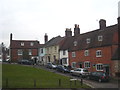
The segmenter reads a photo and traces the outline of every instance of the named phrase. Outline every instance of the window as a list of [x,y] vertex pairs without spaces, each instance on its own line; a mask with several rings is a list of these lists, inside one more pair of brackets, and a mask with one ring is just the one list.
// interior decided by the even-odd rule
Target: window
[[98,36],[98,41],[103,41],[103,36]]
[[90,63],[91,62],[87,61],[85,62],[84,63],[84,67],[86,68],[90,68]]
[[90,42],[90,38],[87,38],[86,41],[87,44],[91,43]]
[[76,68],[76,62],[72,62],[71,64],[72,68]]
[[32,42],[31,41],[30,46],[34,46],[34,43]]
[[23,55],[23,51],[19,49],[18,51],[18,55]]
[[21,42],[21,46],[24,46],[24,42]]
[[67,58],[63,58],[62,60],[62,64],[67,64]]
[[76,57],[76,56],[75,52],[72,52],[72,57]]
[[99,71],[103,71],[103,64],[97,64],[96,66],[96,70]]
[[89,56],[89,50],[85,50],[84,52],[84,56]]
[[74,41],[74,46],[77,46],[77,41]]
[[57,52],[57,47],[55,45],[54,50],[55,48],[55,52]]
[[29,49],[29,55],[32,55],[32,51],[33,50]]
[[96,53],[96,57],[102,57],[102,51],[101,50],[97,50]]
[[43,48],[42,49],[41,47],[40,52],[43,53]]
[[63,51],[63,55],[66,55],[66,51],[64,49]]

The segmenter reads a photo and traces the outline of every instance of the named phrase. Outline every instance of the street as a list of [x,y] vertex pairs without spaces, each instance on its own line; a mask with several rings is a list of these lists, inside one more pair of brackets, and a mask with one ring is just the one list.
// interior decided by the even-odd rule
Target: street
[[[83,78],[83,82],[93,88],[120,88],[120,85],[117,81],[115,82],[112,81],[99,83],[99,82],[91,80],[89,80],[85,78]],[[79,80],[80,82],[81,79],[79,77],[73,76],[68,73],[64,73],[58,72],[55,70],[46,68],[45,66],[36,66],[34,67],[39,68],[47,70],[51,72],[60,74],[66,76],[74,78]]]

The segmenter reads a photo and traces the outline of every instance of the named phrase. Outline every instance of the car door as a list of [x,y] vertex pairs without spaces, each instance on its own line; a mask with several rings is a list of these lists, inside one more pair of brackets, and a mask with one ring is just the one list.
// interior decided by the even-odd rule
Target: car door
[[90,78],[94,80],[96,79],[96,72],[92,72],[91,75],[91,77]]

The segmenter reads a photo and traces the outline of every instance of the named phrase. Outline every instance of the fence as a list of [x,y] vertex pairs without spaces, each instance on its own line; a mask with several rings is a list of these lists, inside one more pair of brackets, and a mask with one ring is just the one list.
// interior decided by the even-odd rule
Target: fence
[[[11,82],[11,80],[7,78],[6,79],[5,81],[4,79],[3,88],[29,88],[27,87],[32,88],[79,88],[83,86],[83,80],[82,78],[79,82],[77,79],[71,79],[71,77],[68,81],[64,81],[64,79],[57,79],[57,81],[55,82],[51,82],[51,84],[48,83],[47,85],[47,82],[44,84],[45,83],[39,80],[34,79],[31,81],[28,80],[28,81],[25,86],[24,84],[20,85],[18,84],[21,83],[21,81],[13,82]],[[16,85],[14,86],[15,83],[19,83]],[[29,82],[31,84],[27,84],[28,83]],[[25,82],[22,82],[24,83],[25,83]],[[53,83],[55,84],[52,84]]]

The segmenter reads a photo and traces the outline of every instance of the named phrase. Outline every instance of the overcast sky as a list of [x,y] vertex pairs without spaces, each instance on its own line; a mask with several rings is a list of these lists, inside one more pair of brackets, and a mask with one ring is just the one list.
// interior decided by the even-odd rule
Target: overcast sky
[[9,46],[10,33],[13,33],[13,39],[18,40],[36,40],[40,41],[41,44],[44,43],[44,36],[46,32],[47,34],[49,39],[50,39],[59,35],[62,36],[66,35],[65,34],[65,29],[68,28],[74,29],[74,24],[79,24],[80,28],[81,31],[79,32],[84,33],[90,31],[95,30],[99,28],[99,20],[101,19],[105,19],[107,24],[107,26],[113,25],[117,23],[118,13],[118,3],[120,0],[0,0],[0,42],[4,42],[6,46]]

